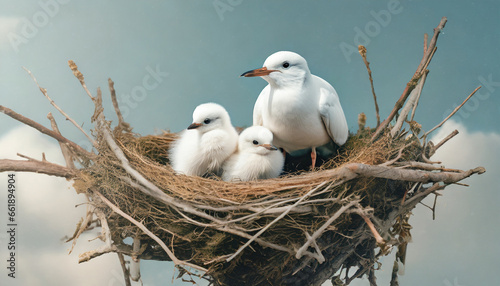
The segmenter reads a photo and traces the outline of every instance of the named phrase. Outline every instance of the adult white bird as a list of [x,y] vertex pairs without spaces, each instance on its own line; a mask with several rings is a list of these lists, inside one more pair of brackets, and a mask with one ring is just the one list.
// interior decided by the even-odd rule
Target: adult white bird
[[296,53],[287,51],[281,51],[273,54],[266,59],[262,68],[245,72],[240,76],[249,77],[260,76],[269,83],[262,91],[254,105],[253,118],[253,124],[267,127],[274,135],[274,144],[288,152],[311,148],[312,169],[316,161],[316,147],[324,145],[332,141],[341,146],[346,142],[348,135],[348,125],[336,91],[330,84],[318,76],[312,75],[304,58]]
[[238,151],[234,154],[224,163],[223,168],[222,179],[226,181],[249,181],[261,179],[275,178],[279,176],[283,170],[284,158],[277,148],[272,145],[273,139],[273,133],[266,128],[261,126],[253,126],[246,129],[240,134],[238,142]]
[[230,117],[226,110],[221,105],[214,103],[206,103],[197,106],[193,113],[193,123],[182,133],[180,138],[176,141],[170,151],[171,167],[178,173],[193,176],[202,176],[208,173],[220,174],[223,162],[232,154],[236,151],[238,140],[238,133],[231,124]]

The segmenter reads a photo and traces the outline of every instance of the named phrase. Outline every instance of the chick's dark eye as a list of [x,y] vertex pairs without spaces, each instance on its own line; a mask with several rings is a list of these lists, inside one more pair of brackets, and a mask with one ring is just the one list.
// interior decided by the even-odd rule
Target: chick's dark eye
[[204,124],[208,124],[212,121],[211,120],[207,118],[207,119],[204,120]]
[[287,62],[284,62],[282,66],[285,68],[287,68],[291,65]]
[[259,143],[257,140],[253,140],[253,144],[256,145],[260,144]]

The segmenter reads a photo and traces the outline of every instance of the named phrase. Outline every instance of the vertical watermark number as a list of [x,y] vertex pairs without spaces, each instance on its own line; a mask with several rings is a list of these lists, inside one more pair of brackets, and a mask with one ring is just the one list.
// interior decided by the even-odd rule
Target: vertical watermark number
[[15,174],[8,174],[7,185],[7,236],[7,243],[8,257],[6,261],[7,263],[8,276],[12,278],[16,278],[16,231],[17,227],[16,212],[17,212],[16,205],[16,181]]

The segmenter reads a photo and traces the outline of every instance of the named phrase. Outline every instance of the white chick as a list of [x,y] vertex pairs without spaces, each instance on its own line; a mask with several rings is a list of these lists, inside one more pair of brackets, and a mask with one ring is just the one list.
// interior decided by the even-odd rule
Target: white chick
[[221,105],[214,103],[206,103],[197,106],[193,113],[193,122],[181,135],[170,150],[170,159],[172,168],[178,173],[193,176],[202,176],[208,173],[220,174],[223,162],[232,154],[236,151],[238,140],[238,133],[232,125],[228,113]]
[[246,129],[240,134],[238,142],[238,151],[234,154],[224,163],[223,170],[222,179],[226,181],[248,181],[262,179],[275,178],[279,176],[282,171],[284,163],[284,158],[282,154],[277,148],[272,145],[273,139],[273,133],[266,128],[261,126],[253,126]]

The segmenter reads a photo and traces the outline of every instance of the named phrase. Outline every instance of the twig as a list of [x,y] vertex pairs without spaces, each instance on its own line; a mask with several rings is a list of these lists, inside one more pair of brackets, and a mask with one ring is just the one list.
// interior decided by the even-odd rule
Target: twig
[[352,163],[343,167],[357,174],[367,177],[373,177],[397,180],[402,180],[412,182],[419,182],[426,183],[433,182],[454,183],[462,180],[474,174],[481,174],[485,172],[485,168],[479,167],[458,173],[456,172],[430,172],[418,170],[402,169],[393,168],[385,166],[376,166],[357,163]]
[[242,251],[264,232],[274,224],[280,220],[284,217],[296,206],[316,191],[326,184],[326,182],[323,182],[316,187],[312,189],[298,200],[297,202],[292,205],[287,207],[285,211],[279,216],[276,218],[257,233],[248,241],[242,246],[230,257],[226,260],[228,262],[235,258]]
[[119,121],[118,125],[122,128],[127,131],[131,131],[131,128],[129,124],[125,122],[122,114],[119,108],[118,101],[117,102],[116,92],[114,88],[114,82],[110,79],[112,78],[108,78],[108,83],[112,101],[114,109]]
[[150,231],[141,223],[137,221],[127,214],[122,211],[103,196],[99,191],[93,190],[94,193],[107,205],[115,212],[135,225],[162,247],[163,251],[164,250],[175,265],[182,265],[186,266],[205,272],[209,271],[204,268],[194,264],[184,261],[178,259],[173,253],[165,244],[163,241]]
[[402,168],[416,168],[422,170],[430,171],[441,170],[448,170],[443,166],[436,166],[432,164],[421,162],[409,161],[405,161],[407,162],[395,162],[394,164],[401,167]]
[[395,163],[402,157],[402,153],[404,149],[405,149],[413,143],[409,143],[400,148],[398,152],[398,155],[393,159],[381,164],[378,165],[380,166],[389,166]]
[[28,172],[39,173],[53,176],[62,177],[69,179],[75,177],[76,173],[72,170],[66,167],[46,161],[22,160],[0,159],[0,172],[12,171],[15,172]]
[[140,267],[140,260],[137,256],[141,248],[141,244],[139,236],[139,231],[134,237],[133,243],[133,247],[134,255],[131,256],[130,267],[130,272],[129,270],[130,277],[133,281],[137,282],[141,278]]
[[434,146],[434,150],[436,150],[438,149],[444,144],[458,134],[459,134],[459,131],[457,130],[455,130],[446,137]]
[[362,57],[368,72],[371,86],[372,93],[373,95],[376,112],[377,126],[377,128],[380,124],[380,120],[379,109],[377,101],[377,98],[375,93],[373,81],[372,74],[371,70],[369,66],[369,62],[367,61],[367,57],[366,55],[367,51],[365,47],[359,44],[358,49],[358,50]]
[[440,127],[450,118],[469,100],[481,87],[482,86],[478,86],[461,104],[457,107],[440,123],[430,130],[424,134],[423,138],[426,138],[428,134],[429,134],[435,130]]
[[414,184],[411,189],[407,189],[405,192],[401,201],[401,205],[404,205],[404,203],[409,192],[414,192],[416,188],[421,186],[421,183],[418,183],[418,182]]
[[82,73],[78,70],[78,68],[74,61],[70,60],[69,59],[68,64],[74,75],[80,82],[82,86],[86,92],[89,97],[90,97],[92,101],[94,101],[94,97],[92,96],[85,83],[84,77]]
[[78,259],[78,263],[82,263],[87,262],[96,257],[98,257],[104,254],[114,252],[119,252],[118,248],[114,245],[109,246],[105,245],[103,245],[103,246],[97,249],[80,254]]
[[79,130],[82,132],[93,145],[93,146],[97,148],[97,144],[94,139],[87,134],[81,127],[79,124],[78,124],[67,114],[52,100],[48,94],[46,89],[41,87],[34,76],[31,71],[24,67],[23,68],[31,77],[42,93],[57,110]]
[[36,129],[42,133],[47,135],[59,141],[60,142],[68,144],[72,149],[90,159],[95,158],[95,154],[89,152],[84,149],[80,146],[75,143],[64,137],[60,134],[54,131],[49,129],[38,123],[20,114],[19,114],[8,108],[0,105],[0,112],[1,112],[16,120]]
[[358,132],[360,132],[364,130],[365,129],[366,121],[366,114],[364,113],[360,113],[358,116]]
[[121,267],[123,272],[125,284],[127,286],[131,286],[130,276],[129,271],[126,266],[124,257],[122,253],[117,252],[118,257],[120,262]]
[[424,56],[427,51],[428,45],[427,47],[428,39],[428,35],[426,32],[424,35],[424,46],[423,48],[424,52]]
[[112,242],[111,234],[110,230],[105,214],[99,208],[93,208],[93,212],[98,218],[101,224],[101,233],[100,237],[106,244],[97,249],[83,253],[79,255],[79,263],[85,262],[103,254],[111,252],[118,252],[117,248]]
[[73,241],[69,254],[71,254],[76,244],[77,240],[82,233],[86,230],[88,225],[91,221],[93,217],[93,210],[90,209],[94,207],[92,207],[89,205],[87,205],[86,216],[80,224],[78,229],[73,237],[66,242],[73,240]]
[[[296,258],[299,259],[304,255],[304,253],[315,240],[324,233],[329,226],[345,212],[350,208],[359,202],[359,201],[355,200],[348,203],[349,204],[343,206],[332,215],[319,229],[314,232],[312,236],[308,239],[307,240],[305,244],[300,247],[297,251],[295,255]],[[319,261],[321,263],[325,261]]]
[[442,185],[438,183],[436,183],[431,186],[432,187],[427,188],[422,191],[417,193],[409,199],[408,199],[404,205],[405,206],[415,206],[419,202],[425,198],[425,197],[431,193],[444,188],[446,187],[446,185]]
[[[225,226],[221,226],[217,225],[204,223],[194,220],[187,216],[176,208],[174,208],[183,218],[190,223],[197,226],[213,228],[220,231],[232,234],[239,236],[243,238],[250,239],[253,237],[247,233]],[[268,242],[260,238],[256,238],[253,240],[262,246],[270,248],[288,253],[292,254],[296,253],[293,250],[280,245]],[[303,255],[314,258],[317,256],[311,253],[312,252],[305,251]],[[224,257],[228,257],[231,255],[226,255]]]
[[375,239],[377,244],[380,248],[383,253],[386,253],[389,248],[386,242],[379,233],[376,229],[373,223],[368,217],[362,209],[360,205],[358,203],[358,208],[354,210],[354,214],[355,213],[361,216],[369,228],[373,235]]
[[389,115],[378,127],[373,135],[372,134],[371,142],[375,141],[379,137],[381,133],[388,125],[396,115],[400,109],[403,105],[410,93],[415,87],[418,80],[422,75],[422,73],[432,58],[435,51],[437,39],[439,34],[444,27],[447,21],[447,17],[443,17],[440,22],[438,26],[434,30],[434,34],[429,45],[425,51],[424,55],[416,71],[406,86],[406,87],[402,94],[396,103],[393,109]]
[[[66,145],[64,143],[58,142],[60,146],[61,150],[62,153],[66,163],[66,167],[67,167],[71,169],[75,169],[75,164],[74,164],[72,155],[70,151]],[[52,129],[56,132],[60,134],[61,134],[59,130],[56,122],[54,118],[50,112],[49,112],[47,116],[51,123]]]
[[401,111],[396,123],[391,131],[391,136],[394,137],[399,133],[404,123],[407,119],[407,117],[410,111],[411,110],[416,108],[425,82],[428,71],[426,69],[419,81],[415,88],[414,88],[410,94],[407,102]]

